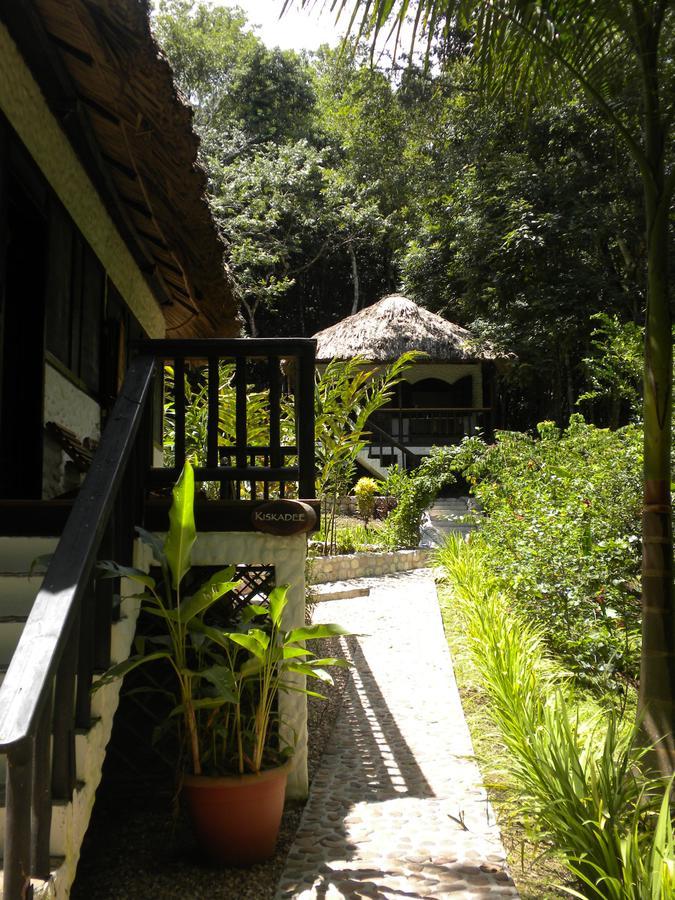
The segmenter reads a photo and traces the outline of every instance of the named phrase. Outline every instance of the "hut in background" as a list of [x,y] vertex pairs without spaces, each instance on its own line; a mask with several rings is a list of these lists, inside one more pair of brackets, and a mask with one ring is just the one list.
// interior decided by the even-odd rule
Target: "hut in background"
[[371,306],[317,333],[317,366],[321,370],[331,361],[359,358],[376,368],[393,362],[406,352],[417,351],[425,354],[407,372],[390,403],[376,414],[370,423],[374,442],[360,458],[361,465],[373,474],[384,475],[387,467],[393,464],[411,467],[434,446],[452,445],[478,430],[491,433],[493,425],[492,416],[494,405],[494,349],[476,340],[469,331],[423,308],[404,296],[390,294]]

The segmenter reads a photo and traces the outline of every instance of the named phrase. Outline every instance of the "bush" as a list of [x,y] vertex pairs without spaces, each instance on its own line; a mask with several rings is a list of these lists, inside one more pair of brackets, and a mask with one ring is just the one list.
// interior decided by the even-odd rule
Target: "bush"
[[617,714],[579,703],[572,680],[545,651],[544,632],[519,612],[513,611],[490,572],[484,548],[454,538],[436,556],[448,573],[468,636],[474,661],[482,676],[490,701],[490,706],[509,753],[508,767],[520,796],[520,803],[539,839],[550,842],[564,855],[568,867],[590,892],[573,894],[581,898],[609,898],[613,900],[665,900],[672,897],[675,884],[675,850],[668,803],[672,785],[667,788],[659,809],[655,798],[660,791],[656,783],[639,776],[639,763],[644,752],[634,745],[636,731],[623,726]]
[[636,425],[613,432],[586,424],[581,416],[575,415],[562,433],[551,423],[540,423],[537,436],[500,432],[493,447],[471,438],[461,445],[455,462],[470,483],[485,512],[479,540],[498,585],[512,597],[519,608],[544,629],[548,645],[558,651],[580,677],[602,689],[614,689],[623,678],[635,679],[638,673],[640,634],[640,533],[642,433]]
[[387,479],[384,490],[396,498],[397,504],[386,519],[386,540],[392,548],[413,548],[419,546],[421,521],[424,512],[442,489],[456,480],[454,472],[456,448],[432,448],[430,456],[424,458],[417,469],[407,472],[397,469],[393,469]]
[[356,499],[358,512],[359,516],[363,519],[366,526],[374,514],[375,502],[375,497],[378,492],[378,484],[374,479],[367,477],[362,477],[357,481],[354,492]]

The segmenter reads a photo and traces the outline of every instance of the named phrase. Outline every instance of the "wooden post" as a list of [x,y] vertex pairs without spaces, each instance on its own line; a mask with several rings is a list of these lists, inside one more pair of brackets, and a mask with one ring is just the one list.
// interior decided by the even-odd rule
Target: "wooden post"
[[30,897],[31,794],[32,741],[28,739],[8,752],[7,761],[6,808],[3,896],[9,900],[22,900]]
[[32,790],[31,855],[31,875],[47,880],[50,873],[50,835],[52,811],[51,778],[51,725],[53,713],[53,692],[50,692],[39,719],[33,753]]
[[315,345],[311,349],[302,351],[298,354],[297,363],[296,422],[299,475],[299,498],[304,499],[313,499],[315,495],[315,469],[314,450],[315,446],[314,393]]

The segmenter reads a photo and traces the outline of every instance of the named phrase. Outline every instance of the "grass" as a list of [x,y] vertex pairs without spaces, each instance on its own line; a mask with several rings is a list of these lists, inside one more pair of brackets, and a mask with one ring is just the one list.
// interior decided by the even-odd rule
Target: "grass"
[[564,865],[550,853],[550,846],[543,846],[532,840],[527,821],[519,814],[516,804],[516,793],[506,767],[507,752],[498,728],[489,712],[489,700],[471,656],[469,645],[458,609],[452,602],[452,591],[448,585],[439,585],[439,597],[444,626],[465,714],[471,733],[475,753],[481,769],[484,782],[498,819],[511,873],[523,900],[553,900],[570,896],[554,885],[572,885],[572,879]]
[[[366,528],[362,519],[349,516],[339,516],[336,521],[336,553],[341,554],[347,554],[357,552],[380,551],[386,549],[382,534],[385,523],[380,520],[371,520]],[[313,540],[323,542],[325,537],[323,528],[314,536]]]

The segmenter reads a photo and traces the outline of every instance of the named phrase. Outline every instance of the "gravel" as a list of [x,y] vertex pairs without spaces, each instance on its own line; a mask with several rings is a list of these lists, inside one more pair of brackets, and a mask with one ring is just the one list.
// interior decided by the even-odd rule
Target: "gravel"
[[[288,802],[285,809],[275,856],[269,861],[244,869],[214,867],[200,859],[187,818],[167,792],[150,794],[140,789],[132,794],[105,785],[94,809],[91,823],[84,842],[76,880],[71,891],[72,900],[206,900],[272,900],[302,816],[304,803]],[[316,772],[341,707],[344,689],[349,677],[348,670],[334,669],[334,687],[325,686],[326,701],[308,699],[308,760],[310,783]],[[342,656],[337,638],[329,641],[318,641],[314,651],[321,656]]]

